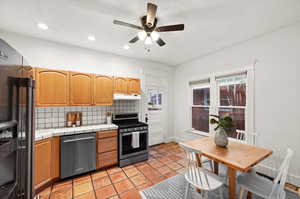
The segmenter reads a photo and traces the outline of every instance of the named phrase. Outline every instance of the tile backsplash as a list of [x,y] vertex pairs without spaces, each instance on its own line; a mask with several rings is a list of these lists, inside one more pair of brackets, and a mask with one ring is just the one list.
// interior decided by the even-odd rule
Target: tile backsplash
[[35,125],[36,129],[54,128],[65,127],[66,121],[66,113],[73,111],[77,111],[82,112],[82,124],[85,125],[102,124],[106,123],[106,112],[119,113],[124,113],[139,112],[139,101],[131,100],[119,100],[114,102],[113,106],[81,106],[59,107],[39,107],[35,109]]

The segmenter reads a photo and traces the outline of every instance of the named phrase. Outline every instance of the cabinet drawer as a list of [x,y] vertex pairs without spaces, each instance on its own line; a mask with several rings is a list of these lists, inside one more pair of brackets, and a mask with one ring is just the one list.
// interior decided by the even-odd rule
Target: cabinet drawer
[[101,153],[110,151],[117,150],[117,137],[115,136],[116,137],[111,137],[102,139],[98,139],[97,143],[98,145],[98,153]]
[[113,151],[109,152],[103,153],[97,155],[97,167],[98,169],[114,165],[118,163],[117,151]]
[[108,131],[105,131],[97,132],[97,138],[99,139],[111,137],[117,136],[117,130],[112,130]]

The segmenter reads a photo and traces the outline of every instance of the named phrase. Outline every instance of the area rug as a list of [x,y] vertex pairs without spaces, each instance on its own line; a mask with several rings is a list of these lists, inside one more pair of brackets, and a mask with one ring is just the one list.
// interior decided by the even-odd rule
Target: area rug
[[[141,191],[140,192],[141,195],[143,199],[182,199],[185,191],[186,183],[187,183],[185,179],[183,174],[179,174],[177,175],[172,177],[160,183]],[[188,199],[197,199],[201,198],[200,196],[195,189],[196,188],[191,187],[190,193]],[[288,190],[286,190],[286,199],[300,199],[300,198],[297,194],[292,192]],[[212,192],[210,193],[209,194],[209,199],[216,199],[220,198],[218,194],[218,192]],[[224,199],[228,198],[227,186],[223,186],[223,191]],[[254,194],[253,199],[261,199],[261,197],[255,196]]]

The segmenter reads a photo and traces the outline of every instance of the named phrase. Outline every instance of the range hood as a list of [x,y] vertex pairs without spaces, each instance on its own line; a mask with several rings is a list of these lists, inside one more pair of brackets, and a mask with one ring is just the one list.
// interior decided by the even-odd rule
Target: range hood
[[141,96],[140,95],[132,94],[114,94],[113,97],[114,100],[140,100],[141,98]]

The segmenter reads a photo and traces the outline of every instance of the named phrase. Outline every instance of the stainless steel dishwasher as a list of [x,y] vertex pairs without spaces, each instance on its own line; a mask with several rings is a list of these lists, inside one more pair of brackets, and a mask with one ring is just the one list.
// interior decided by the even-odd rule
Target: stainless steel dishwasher
[[87,133],[83,134],[65,136],[61,136],[61,176],[62,179],[95,170],[96,168],[96,133]]

